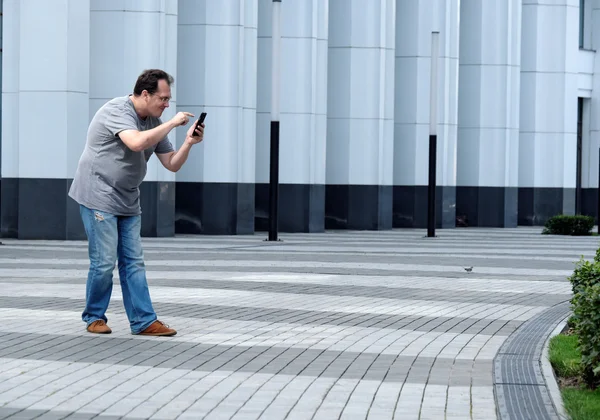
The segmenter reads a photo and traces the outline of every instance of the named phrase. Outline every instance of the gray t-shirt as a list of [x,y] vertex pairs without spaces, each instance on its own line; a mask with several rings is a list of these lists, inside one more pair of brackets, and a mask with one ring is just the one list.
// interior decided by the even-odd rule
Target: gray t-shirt
[[145,177],[147,169],[147,162],[153,153],[167,153],[174,150],[167,136],[156,145],[141,152],[135,152],[128,148],[117,134],[130,128],[141,131],[151,129],[162,123],[160,119],[150,116],[143,120],[139,118],[128,95],[110,100],[97,111],[89,126],[86,145],[80,159],[73,182],[68,195],[77,202],[91,209],[103,211],[116,215],[137,215],[141,213],[139,201],[139,187]]

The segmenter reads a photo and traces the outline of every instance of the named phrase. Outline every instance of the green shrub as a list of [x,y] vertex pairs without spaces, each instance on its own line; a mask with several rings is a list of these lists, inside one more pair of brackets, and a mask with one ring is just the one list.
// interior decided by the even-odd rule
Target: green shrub
[[556,215],[547,220],[544,227],[543,234],[570,235],[577,236],[590,235],[595,223],[594,217],[582,215]]
[[576,321],[576,326],[575,331],[579,337],[578,348],[582,355],[583,375],[584,380],[590,388],[594,389],[600,386],[600,283],[584,286],[580,283],[577,294],[572,300],[574,314]]
[[596,252],[594,259],[592,261],[588,261],[582,258],[577,263],[573,273],[568,279],[571,283],[573,294],[571,301],[573,312],[567,323],[569,327],[577,331],[578,315],[574,309],[579,305],[579,301],[582,294],[586,288],[595,284],[600,284],[600,247]]
[[593,285],[600,282],[600,247],[596,252],[593,261],[588,261],[582,258],[578,262],[572,275],[568,278],[572,286],[573,293],[576,295],[580,289]]
[[576,320],[574,316],[572,315],[568,318],[567,323],[567,327],[571,329],[575,328],[576,324]]
[[574,330],[578,337],[578,348],[582,355],[583,379],[593,390],[600,385],[600,247],[596,252],[592,261],[587,261],[582,258],[576,265],[574,272],[569,278],[573,292],[571,303],[573,314],[569,319],[569,324]]
[[573,292],[571,303],[573,314],[569,319],[569,326],[574,330],[578,337],[578,348],[581,353],[581,360],[583,368],[583,378],[590,388],[594,389],[600,386],[600,248],[597,248],[593,261],[587,261],[581,258],[575,267],[573,273],[569,278]]

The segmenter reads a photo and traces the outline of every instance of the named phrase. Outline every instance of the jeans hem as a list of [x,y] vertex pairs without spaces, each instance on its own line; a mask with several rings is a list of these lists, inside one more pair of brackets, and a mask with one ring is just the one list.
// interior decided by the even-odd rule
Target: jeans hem
[[132,329],[131,328],[131,333],[134,335],[138,335],[155,322],[158,318],[157,317],[145,324],[140,328],[135,331]]
[[86,324],[86,328],[88,327],[94,322],[101,320],[105,321],[105,323],[109,323],[103,318],[95,318],[97,319],[93,319],[90,321],[82,321]]

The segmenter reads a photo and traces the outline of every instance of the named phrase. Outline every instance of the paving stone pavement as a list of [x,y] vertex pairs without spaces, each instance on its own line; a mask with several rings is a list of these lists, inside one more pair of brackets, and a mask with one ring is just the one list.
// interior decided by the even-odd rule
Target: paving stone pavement
[[[322,234],[281,234],[282,243],[264,242],[265,234],[226,237],[194,236],[143,239],[151,294],[158,316],[179,331],[175,337],[141,337],[131,335],[123,308],[117,270],[108,317],[112,335],[89,335],[81,320],[87,271],[87,243],[72,241],[32,241],[3,239],[0,258],[0,418],[21,419],[136,419],[495,419],[518,414],[518,395],[503,378],[515,377],[502,357],[512,356],[523,324],[542,341],[549,332],[531,323],[544,319],[554,326],[557,316],[564,316],[571,291],[567,279],[581,255],[592,258],[598,245],[597,237],[561,237],[540,235],[540,228],[437,230],[437,238],[424,238],[424,230],[399,230],[379,232],[329,232]],[[533,357],[542,344],[535,343],[523,350]]]

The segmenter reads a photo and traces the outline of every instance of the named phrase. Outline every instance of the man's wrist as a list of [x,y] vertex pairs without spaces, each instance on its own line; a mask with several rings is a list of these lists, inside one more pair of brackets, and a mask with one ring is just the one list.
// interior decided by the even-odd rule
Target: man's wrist
[[167,126],[168,124],[169,131],[174,129],[178,126],[177,125],[173,119],[171,119],[167,121]]

